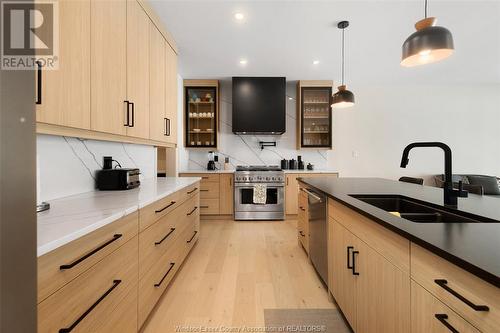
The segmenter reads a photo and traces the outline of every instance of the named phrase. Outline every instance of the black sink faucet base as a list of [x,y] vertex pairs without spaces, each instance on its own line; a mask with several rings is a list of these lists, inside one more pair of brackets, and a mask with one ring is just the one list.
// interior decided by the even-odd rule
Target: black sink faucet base
[[444,197],[444,206],[456,208],[458,203],[457,197],[468,197],[468,192],[463,189],[463,185],[461,181],[459,182],[459,186],[458,190],[453,188],[452,173],[452,153],[451,148],[447,145],[441,142],[416,142],[410,144],[405,147],[403,153],[401,161],[401,167],[405,169],[409,161],[408,156],[411,149],[418,147],[435,147],[440,148],[444,151],[445,173],[445,179],[443,187]]

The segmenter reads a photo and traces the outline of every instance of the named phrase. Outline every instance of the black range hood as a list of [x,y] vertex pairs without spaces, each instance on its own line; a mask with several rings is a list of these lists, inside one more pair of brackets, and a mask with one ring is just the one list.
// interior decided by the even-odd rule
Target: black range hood
[[280,135],[286,132],[286,77],[232,77],[232,128],[234,134],[240,134]]

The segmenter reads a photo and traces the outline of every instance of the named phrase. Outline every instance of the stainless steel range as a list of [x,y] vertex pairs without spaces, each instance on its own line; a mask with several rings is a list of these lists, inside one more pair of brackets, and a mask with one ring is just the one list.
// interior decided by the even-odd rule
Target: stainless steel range
[[[285,216],[284,210],[285,206],[284,192],[285,180],[284,172],[277,166],[238,166],[234,175],[234,216],[235,220],[284,220]],[[253,198],[255,184],[262,184],[266,186],[266,204],[255,204]]]

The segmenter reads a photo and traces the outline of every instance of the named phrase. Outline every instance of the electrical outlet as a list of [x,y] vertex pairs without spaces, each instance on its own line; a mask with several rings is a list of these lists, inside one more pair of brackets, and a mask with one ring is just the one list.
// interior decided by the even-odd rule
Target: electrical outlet
[[358,158],[359,156],[359,151],[353,150],[352,153],[352,157],[354,158]]

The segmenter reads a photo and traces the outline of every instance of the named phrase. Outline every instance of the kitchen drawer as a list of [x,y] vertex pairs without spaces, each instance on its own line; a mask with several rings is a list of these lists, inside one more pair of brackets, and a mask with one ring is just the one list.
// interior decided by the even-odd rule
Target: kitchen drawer
[[[412,243],[411,248],[411,277],[441,301],[452,309],[481,331],[484,332],[500,332],[500,289],[469,273],[457,266],[421,247]],[[471,304],[478,305],[484,305],[488,307],[489,311],[481,311],[481,309],[474,309]],[[470,305],[466,304],[471,301]]]
[[38,333],[48,332],[76,332],[137,332],[137,282],[138,240],[134,237],[114,252],[46,299],[38,305]]
[[147,206],[140,209],[139,214],[139,219],[140,231],[142,231],[181,205],[183,201],[188,198],[187,192],[181,190],[174,193]]
[[384,257],[403,271],[409,274],[410,268],[410,242],[406,239],[380,225],[368,218],[332,199],[328,199],[328,212],[329,216],[341,224],[352,233],[362,240]]
[[200,186],[200,196],[202,199],[209,198],[219,198],[219,182],[207,182],[203,181]]
[[170,251],[178,236],[181,235],[191,222],[192,217],[199,216],[199,209],[198,204],[199,200],[198,196],[192,197],[168,214],[164,216],[158,221],[139,235],[139,277],[142,277],[151,267],[155,263],[160,259],[165,252]]
[[202,178],[202,183],[205,182],[219,182],[219,174],[201,173],[182,173],[178,176],[185,177],[198,177]]
[[205,199],[201,198],[200,201],[200,213],[203,215],[218,215],[219,213],[219,199]]
[[448,333],[453,332],[453,329],[461,333],[478,333],[480,332],[469,323],[447,306],[414,281],[411,281],[411,333]]
[[54,250],[38,258],[37,264],[38,268],[38,303],[43,300],[87,270],[122,245],[138,234],[138,213],[135,212],[122,218]]
[[155,262],[151,268],[139,281],[139,301],[138,314],[139,328],[143,325],[149,315],[159,299],[169,284],[179,268],[181,263],[179,259],[185,250],[185,239],[186,235],[189,231],[184,230],[183,234],[178,237],[169,251],[165,252],[161,258]]

